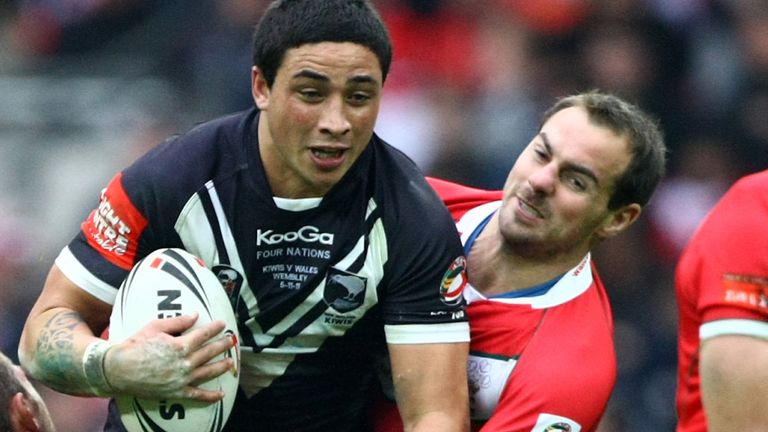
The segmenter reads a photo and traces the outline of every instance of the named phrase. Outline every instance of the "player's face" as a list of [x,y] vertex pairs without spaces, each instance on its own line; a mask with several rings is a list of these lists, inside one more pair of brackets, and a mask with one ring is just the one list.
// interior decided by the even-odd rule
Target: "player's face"
[[287,51],[271,88],[267,88],[266,83],[256,67],[253,73],[253,93],[257,105],[262,111],[262,119],[259,128],[260,151],[268,179],[275,195],[290,198],[318,197],[323,195],[342,178],[370,141],[379,109],[382,84],[382,72],[377,58],[372,51],[358,44],[322,42],[315,44],[306,44]]
[[623,173],[630,161],[629,146],[626,139],[615,134],[610,130],[591,123],[585,110],[579,107],[572,107],[557,112],[543,126],[540,132],[525,149],[511,170],[504,186],[504,203],[499,215],[500,228],[507,244],[512,245],[518,253],[531,254],[540,257],[559,257],[568,256],[579,259],[589,250],[596,238],[615,218],[615,213],[608,210],[607,205],[617,179]]

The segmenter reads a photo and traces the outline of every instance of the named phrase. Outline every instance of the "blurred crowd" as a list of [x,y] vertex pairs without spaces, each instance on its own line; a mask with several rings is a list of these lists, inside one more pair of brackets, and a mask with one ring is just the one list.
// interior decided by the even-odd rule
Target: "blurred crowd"
[[[394,44],[394,59],[376,132],[411,156],[426,173],[484,188],[500,188],[515,158],[538,130],[540,115],[557,97],[593,88],[613,92],[639,104],[659,119],[670,147],[669,174],[633,231],[597,249],[596,260],[614,305],[620,377],[600,432],[673,431],[676,354],[676,309],[672,275],[678,254],[697,224],[735,178],[768,167],[768,4],[765,0],[374,0],[390,29]],[[6,0],[0,4],[0,280],[0,349],[14,357],[23,321],[41,287],[54,257],[72,236],[112,174],[170,134],[217,115],[250,107],[250,34],[268,0]],[[103,418],[103,401],[73,398],[45,391],[61,431],[97,431]]]

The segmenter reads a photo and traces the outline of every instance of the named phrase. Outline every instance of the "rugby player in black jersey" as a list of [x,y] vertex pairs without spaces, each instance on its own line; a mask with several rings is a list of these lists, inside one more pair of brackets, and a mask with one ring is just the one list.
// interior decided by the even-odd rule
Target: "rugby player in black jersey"
[[[176,337],[194,324],[194,315],[152,321],[129,340],[115,345],[102,339],[121,280],[140,259],[160,247],[182,247],[200,258],[217,274],[230,295],[240,325],[242,358],[239,396],[225,429],[235,431],[370,431],[367,419],[369,387],[375,384],[373,352],[388,348],[395,394],[406,428],[413,431],[463,431],[468,429],[467,364],[469,333],[461,291],[464,281],[462,248],[450,216],[412,161],[372,133],[392,55],[390,38],[376,10],[365,0],[279,0],[270,4],[254,33],[252,83],[255,108],[204,123],[163,142],[116,175],[103,191],[78,233],[57,257],[43,290],[26,323],[20,346],[21,364],[33,376],[58,391],[85,396],[132,395],[143,398],[180,398],[211,402],[223,398],[221,392],[203,390],[198,385],[229,370],[232,360],[209,361],[232,346],[229,338],[220,335],[224,323],[216,322]],[[113,403],[105,430],[122,430]]]

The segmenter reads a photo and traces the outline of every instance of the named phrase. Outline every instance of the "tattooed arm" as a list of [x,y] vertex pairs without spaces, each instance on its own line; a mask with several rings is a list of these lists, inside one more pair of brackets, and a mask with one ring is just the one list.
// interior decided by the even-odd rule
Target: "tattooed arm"
[[72,283],[54,266],[49,273],[43,291],[29,314],[20,340],[19,357],[22,367],[32,376],[58,391],[75,395],[91,395],[92,392],[84,377],[82,359],[87,344],[98,340],[96,335],[100,334],[108,324],[111,306],[100,301]]
[[[231,359],[208,363],[217,355],[231,348],[232,342],[229,337],[217,337],[224,327],[224,322],[215,321],[176,337],[193,326],[198,316],[190,315],[152,321],[127,340],[106,350],[97,351],[97,361],[84,361],[84,355],[108,325],[112,306],[97,299],[73,283],[54,265],[49,274],[42,292],[27,318],[20,342],[19,355],[21,365],[29,374],[57,391],[78,396],[103,396],[119,394],[128,394],[146,398],[183,398],[211,402],[223,398],[223,392],[202,390],[197,385],[223,373],[232,366]],[[102,381],[103,385],[94,386],[94,377]]]

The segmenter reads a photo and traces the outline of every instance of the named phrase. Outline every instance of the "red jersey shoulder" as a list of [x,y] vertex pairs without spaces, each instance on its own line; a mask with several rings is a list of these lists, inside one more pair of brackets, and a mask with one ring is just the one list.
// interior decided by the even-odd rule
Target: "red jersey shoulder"
[[451,213],[454,221],[458,221],[466,212],[480,205],[490,202],[502,199],[502,191],[496,190],[488,190],[471,187],[432,177],[427,177],[427,181],[436,192]]
[[147,225],[146,219],[130,200],[122,185],[122,174],[117,174],[110,182],[106,188],[102,190],[98,207],[94,209],[82,224],[81,229],[89,245],[111,263],[128,271],[133,266],[136,256],[138,240]]
[[[678,295],[697,305],[699,312],[707,310],[706,320],[723,318],[739,309],[768,317],[768,254],[762,252],[768,251],[768,232],[764,227],[768,212],[768,171],[746,177],[735,184],[713,209],[693,236],[680,259],[676,271],[676,282]],[[713,305],[730,308],[732,312],[722,311],[714,316]]]
[[[768,233],[765,229],[765,221],[768,216],[768,170],[742,178],[736,182],[711,211],[690,240],[679,261],[676,270],[675,286],[679,310],[679,328],[678,349],[681,355],[678,370],[676,402],[679,420],[677,431],[697,431],[705,429],[705,419],[702,408],[699,384],[698,355],[700,344],[700,326],[731,319],[765,321],[768,316],[768,253]],[[733,327],[727,331],[739,332],[739,328]]]

